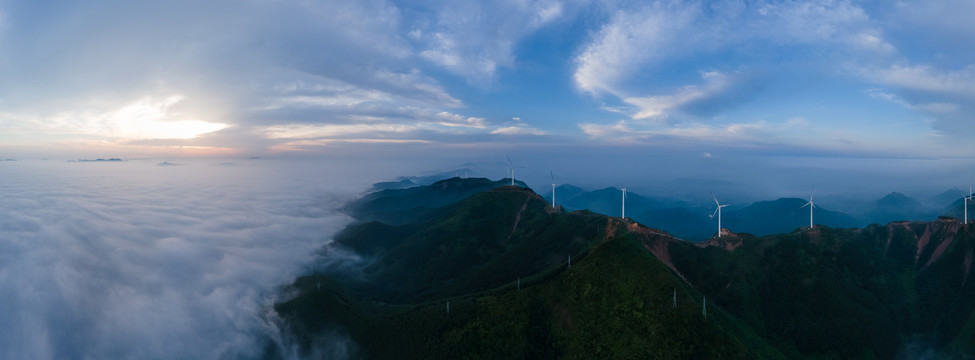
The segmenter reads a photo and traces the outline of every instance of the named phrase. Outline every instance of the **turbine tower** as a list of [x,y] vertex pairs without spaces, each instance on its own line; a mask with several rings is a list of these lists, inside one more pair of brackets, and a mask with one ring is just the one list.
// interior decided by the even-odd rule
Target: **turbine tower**
[[702,308],[702,314],[705,319],[706,319],[707,315],[706,306],[706,296],[703,297]]
[[553,182],[552,185],[552,207],[555,208],[556,204],[555,194],[556,186],[557,185],[555,182],[554,178],[554,174],[551,172],[550,171],[550,176]]
[[809,202],[801,207],[800,208],[804,207],[809,206],[810,212],[810,226],[809,224],[810,229],[812,229],[814,225],[813,220],[813,209],[815,206],[813,202],[813,190],[811,190]]
[[509,177],[511,180],[511,186],[514,186],[514,167],[511,160],[509,156],[506,155],[506,156],[508,163],[508,171]]
[[621,189],[622,191],[622,211],[621,218],[625,219],[625,207],[626,193],[627,189],[625,187]]
[[963,193],[958,189],[956,188],[957,191],[962,195],[964,210],[964,220],[963,224],[968,224],[967,205],[967,203],[973,199],[972,190],[972,185],[970,185],[970,189],[968,194],[967,195]]
[[973,196],[972,195],[972,186],[970,183],[970,188],[968,196],[964,198],[964,212],[965,210],[964,219],[964,224],[968,225],[967,206],[968,201],[972,200]]
[[728,204],[720,204],[713,193],[712,191],[711,194],[713,198],[713,199],[717,206],[715,212],[710,215],[710,218],[713,218],[717,213],[718,219],[718,230],[717,237],[720,238],[721,236],[721,208],[729,206]]
[[514,172],[516,168],[523,168],[520,166],[514,166],[509,156],[506,155],[506,156],[508,163],[508,170],[510,181],[510,185],[513,186],[515,185],[515,176]]

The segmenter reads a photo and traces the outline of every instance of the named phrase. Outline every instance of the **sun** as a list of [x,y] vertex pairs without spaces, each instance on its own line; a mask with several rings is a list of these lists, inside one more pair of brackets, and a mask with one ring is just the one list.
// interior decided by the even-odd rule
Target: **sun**
[[173,111],[172,107],[182,101],[185,97],[178,95],[173,95],[160,100],[149,98],[145,98],[125,106],[114,112],[107,120],[109,127],[114,129],[117,136],[128,138],[143,139],[191,139],[201,135],[221,130],[230,126],[223,123],[202,121],[194,119],[190,116]]

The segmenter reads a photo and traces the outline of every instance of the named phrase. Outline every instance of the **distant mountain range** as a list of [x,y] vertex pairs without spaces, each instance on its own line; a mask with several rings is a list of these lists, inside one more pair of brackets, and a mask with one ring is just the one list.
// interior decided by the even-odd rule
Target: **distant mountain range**
[[[830,209],[818,202],[813,212],[814,223],[831,227],[844,228],[864,227],[870,224],[883,224],[893,221],[918,220],[933,220],[942,215],[963,218],[960,196],[947,192],[932,198],[928,205],[899,193],[893,192],[878,200],[860,205],[850,214]],[[710,238],[717,233],[716,219],[710,217],[715,209],[714,204],[695,204],[674,199],[645,197],[628,190],[626,205],[627,216],[644,225],[665,230],[677,237],[695,241]],[[809,209],[802,206],[809,200],[794,198],[782,198],[772,201],[759,201],[746,206],[734,206],[723,209],[722,227],[741,233],[748,233],[761,236],[789,232],[798,228],[809,226]],[[556,187],[557,203],[569,210],[587,210],[612,216],[620,216],[622,209],[621,190],[614,188],[607,188],[591,191],[568,185]],[[551,199],[550,191],[543,196]]]
[[[327,270],[301,277],[288,289],[289,299],[274,306],[304,356],[310,356],[330,332],[346,332],[358,345],[356,357],[379,359],[474,358],[741,358],[970,358],[975,355],[975,296],[975,228],[948,217],[926,222],[896,222],[859,228],[808,227],[808,213],[801,198],[756,203],[727,213],[729,219],[765,232],[790,227],[782,234],[760,236],[723,230],[722,237],[693,243],[635,221],[585,210],[568,211],[569,199],[559,208],[524,186],[507,186],[504,181],[452,178],[425,186],[375,191],[348,205],[345,210],[358,221],[336,236],[334,245],[345,248],[368,260],[358,269]],[[634,195],[636,205],[661,217],[669,213],[677,219],[708,215],[692,207]],[[579,191],[575,197],[611,211],[611,188],[591,192]],[[817,215],[830,222],[856,221],[848,215],[817,208]],[[906,201],[896,195],[891,202]]]

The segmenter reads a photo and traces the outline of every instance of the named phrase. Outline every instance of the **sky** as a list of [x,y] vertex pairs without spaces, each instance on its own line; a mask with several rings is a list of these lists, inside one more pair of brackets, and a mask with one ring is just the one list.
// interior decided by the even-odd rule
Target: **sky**
[[[818,205],[836,209],[840,193],[878,198],[889,191],[924,190],[928,196],[975,181],[975,21],[975,1],[924,1],[472,1],[293,1],[289,0],[51,1],[0,0],[0,161],[0,180],[0,358],[234,358],[258,356],[262,339],[273,339],[285,352],[294,351],[267,310],[283,286],[315,265],[316,253],[350,220],[337,208],[376,181],[448,171],[496,179],[505,177],[510,156],[520,178],[543,194],[553,181],[589,187],[626,186],[636,193],[707,202],[711,187],[723,201],[737,205],[784,196],[806,197],[814,186]],[[337,335],[323,354],[347,353],[341,334]],[[123,162],[66,162],[94,158],[123,158]]]
[[100,156],[134,157],[229,156],[445,156],[449,154],[502,154],[536,148],[606,151],[680,152],[706,158],[740,153],[775,156],[859,158],[971,158],[975,151],[972,113],[975,108],[975,46],[975,24],[967,18],[975,9],[972,1],[556,1],[262,1],[5,1],[0,1],[0,145],[0,156],[14,158]]

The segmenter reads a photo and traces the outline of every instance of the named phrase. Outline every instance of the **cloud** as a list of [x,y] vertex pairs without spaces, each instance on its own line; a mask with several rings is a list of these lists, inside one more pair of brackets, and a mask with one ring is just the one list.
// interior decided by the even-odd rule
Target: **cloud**
[[909,109],[915,110],[934,115],[949,115],[957,113],[960,107],[958,104],[943,102],[912,103],[903,99],[896,94],[879,89],[873,88],[864,92],[870,97],[894,103]]
[[480,129],[485,127],[485,118],[466,117],[466,118],[460,115],[446,112],[441,112],[436,114],[441,121],[437,124],[450,127],[463,127],[476,128]]
[[511,120],[496,128],[490,132],[490,134],[497,135],[518,135],[522,136],[527,135],[538,136],[547,135],[545,131],[532,127],[521,119],[521,117],[512,117]]
[[[746,87],[761,87],[761,82],[755,77],[728,78],[734,71],[693,69],[698,73],[719,75],[706,81],[705,85],[688,85],[669,95],[645,95],[655,89],[660,93],[677,79],[686,78],[687,72],[681,61],[727,63],[729,58],[742,63],[730,65],[734,68],[750,65],[756,55],[779,53],[785,47],[792,53],[855,53],[860,57],[888,55],[896,50],[884,38],[884,33],[874,25],[863,9],[847,1],[824,0],[803,2],[755,2],[719,1],[706,4],[656,1],[644,5],[614,10],[607,23],[594,33],[592,39],[575,58],[576,69],[573,77],[578,88],[593,95],[609,94],[640,108],[633,118],[665,117],[669,112],[699,99],[706,100],[719,93],[734,94],[724,90],[742,80]],[[731,106],[749,97],[734,99],[726,98],[717,108]],[[832,71],[836,64],[823,64],[821,71]],[[757,63],[753,67],[762,68],[767,64]]]
[[313,262],[315,252],[350,220],[335,210],[347,197],[348,188],[337,187],[334,181],[303,181],[309,177],[329,179],[328,171],[314,171],[310,166],[277,162],[252,162],[232,167],[215,167],[197,161],[178,166],[155,166],[156,161],[130,161],[114,163],[21,162],[6,168],[0,207],[5,215],[0,221],[0,303],[0,357],[15,359],[102,358],[259,358],[266,343],[277,336],[277,326],[267,314],[280,286],[286,284]]
[[682,44],[697,41],[698,33],[689,31],[700,10],[692,6],[683,7],[658,1],[641,8],[616,11],[612,16],[612,20],[598,31],[594,38],[575,59],[577,66],[574,76],[574,80],[580,89],[593,93],[604,92],[617,93],[618,84],[643,65],[647,66],[678,53]]
[[515,45],[522,39],[566,14],[568,5],[561,1],[545,0],[517,1],[507,1],[485,3],[473,1],[455,1],[438,4],[438,9],[429,11],[426,15],[414,20],[408,35],[417,45],[419,57],[475,83],[485,83],[492,79],[499,68],[513,66]]
[[545,135],[546,133],[540,129],[522,126],[508,126],[506,127],[502,127],[491,131],[491,134],[508,135]]
[[[425,14],[404,13],[398,5],[382,0],[354,2],[334,1],[311,2],[287,1],[273,3],[220,1],[203,4],[179,1],[162,4],[131,4],[87,3],[55,11],[24,3],[6,5],[3,12],[12,14],[0,36],[0,76],[6,80],[0,86],[0,116],[7,118],[1,138],[12,144],[19,137],[62,147],[104,141],[120,149],[136,150],[136,140],[181,139],[202,147],[201,141],[219,140],[223,147],[260,151],[255,144],[270,148],[278,142],[258,138],[270,128],[314,123],[349,124],[368,117],[392,126],[424,127],[434,119],[446,126],[485,127],[479,117],[465,116],[463,120],[435,119],[437,113],[456,113],[464,104],[435,79],[423,71],[416,46],[401,31]],[[533,11],[548,8],[541,2],[524,10]],[[200,136],[224,128],[220,136]]]
[[906,66],[900,65],[893,65],[887,68],[863,70],[865,76],[883,84],[900,88],[905,90],[938,93],[963,98],[969,101],[975,101],[975,63],[960,69],[950,70],[938,69],[931,66],[923,65]]
[[690,141],[697,142],[732,144],[745,147],[761,144],[772,144],[791,143],[795,140],[790,132],[794,130],[806,127],[807,121],[801,118],[795,118],[779,123],[770,123],[765,121],[743,122],[737,122],[722,124],[687,123],[668,126],[648,126],[625,121],[621,121],[611,124],[602,124],[584,123],[579,125],[581,130],[587,135],[596,139],[604,139],[611,142],[673,144]]
[[894,3],[890,24],[898,30],[912,34],[906,39],[920,41],[926,46],[934,47],[940,51],[962,51],[971,54],[972,49],[965,47],[958,48],[957,44],[975,42],[975,25],[967,15],[975,12],[975,3],[963,0],[943,0],[941,1],[898,1]]
[[705,85],[686,85],[672,94],[642,97],[626,98],[622,101],[637,107],[637,111],[630,116],[634,119],[663,119],[673,112],[681,112],[698,116],[711,115],[724,108],[744,101],[752,96],[761,88],[761,84],[753,78],[740,74],[734,74],[730,75],[715,71],[701,73],[701,77],[705,81]]

